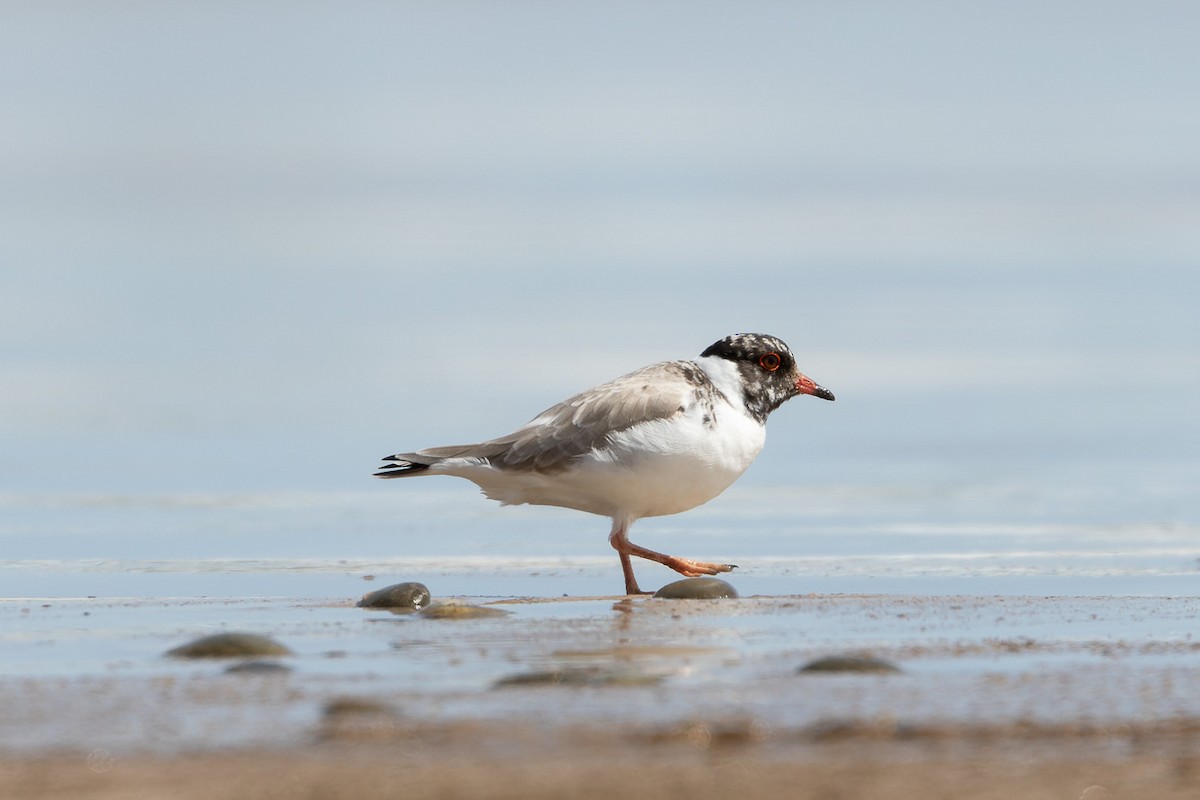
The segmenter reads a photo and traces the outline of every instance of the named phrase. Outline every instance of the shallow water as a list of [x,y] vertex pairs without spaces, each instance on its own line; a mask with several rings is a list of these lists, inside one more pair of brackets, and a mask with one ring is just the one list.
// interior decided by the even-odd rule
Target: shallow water
[[[290,746],[328,735],[322,709],[329,700],[348,695],[385,703],[420,725],[479,719],[532,729],[613,722],[651,731],[697,720],[786,731],[836,720],[871,726],[892,719],[908,724],[1120,724],[1200,716],[1196,635],[1200,635],[1200,526],[1192,523],[1195,499],[1182,481],[1158,480],[1155,491],[1119,492],[1099,481],[1067,487],[1043,481],[959,484],[945,480],[882,486],[739,487],[686,515],[638,522],[634,541],[675,554],[739,563],[729,578],[743,600],[692,603],[612,597],[622,586],[617,558],[607,544],[607,520],[557,509],[496,507],[466,486],[408,483],[360,493],[232,493],[119,496],[99,494],[10,494],[1,497],[0,611],[0,750],[177,751],[251,745]],[[221,629],[269,634],[295,650],[289,675],[226,675],[224,663],[167,660],[167,649]],[[437,598],[501,604],[513,614],[500,620],[438,621],[354,608],[362,593],[405,579],[424,582]],[[866,650],[901,665],[900,676],[821,676],[819,692],[794,672],[811,657]],[[581,667],[632,685],[491,687],[502,677]],[[678,577],[658,564],[636,565],[643,587],[654,588]]]
[[[317,735],[323,702],[346,692],[392,701],[414,720],[524,719],[537,707],[566,724],[593,719],[669,725],[698,715],[789,727],[822,719],[1150,721],[1198,715],[1194,600],[1200,592],[1200,351],[1197,213],[1194,15],[1052,13],[1037,27],[1023,8],[981,19],[909,3],[890,24],[863,25],[859,10],[756,3],[731,26],[726,10],[623,14],[606,7],[479,6],[468,21],[452,3],[362,13],[293,9],[282,26],[274,9],[193,4],[162,14],[14,14],[4,57],[24,82],[8,101],[6,230],[0,255],[0,749],[179,749],[304,742]],[[569,394],[657,359],[688,357],[736,329],[771,331],[791,343],[803,368],[838,395],[836,404],[797,399],[772,416],[766,451],[731,491],[686,515],[637,522],[632,540],[675,555],[739,564],[730,578],[745,600],[689,611],[648,601],[599,600],[623,587],[606,520],[557,509],[497,508],[464,483],[373,481],[376,456],[499,435]],[[273,634],[297,651],[290,677],[226,676],[222,665],[170,662],[161,654],[192,637],[233,627]],[[403,579],[424,581],[437,597],[555,599],[509,606],[511,618],[450,624],[358,610],[360,594]],[[498,677],[579,662],[636,666],[662,678],[656,686],[489,689]],[[903,675],[794,680],[806,657],[863,647],[899,662]],[[677,576],[643,563],[637,576],[650,589]],[[211,41],[224,41],[222,69],[213,70]]]
[[[367,698],[423,725],[460,720],[493,720],[518,729],[620,724],[645,732],[701,719],[715,726],[752,724],[765,730],[785,730],[830,721],[875,724],[882,718],[908,724],[1001,725],[1022,723],[1112,725],[1200,717],[1198,628],[1200,602],[1194,598],[1060,598],[855,595],[805,596],[715,601],[595,598],[503,602],[508,617],[451,622],[354,608],[346,601],[326,599],[84,599],[2,602],[4,663],[0,678],[0,750],[62,749],[122,753],[304,744],[322,736],[322,708],[335,697]],[[181,661],[163,656],[173,646],[220,629],[267,633],[295,650],[287,674],[229,675],[226,661]],[[824,654],[866,651],[897,663],[899,675],[796,675],[797,667]],[[590,669],[642,684],[492,688],[502,678],[550,669]]]
[[[607,543],[608,520],[559,509],[496,506],[465,484],[426,489],[422,483],[406,482],[383,491],[352,493],[247,493],[116,496],[97,494],[0,494],[0,597],[146,597],[351,596],[394,580],[437,581],[442,594],[540,597],[605,595],[621,591],[617,559]],[[1098,482],[1067,487],[1042,483],[735,487],[711,503],[681,515],[640,521],[633,529],[633,540],[668,553],[740,565],[734,575],[743,594],[852,593],[1193,594],[1200,571],[1200,530],[1194,490],[1179,481],[1162,481],[1153,491],[1122,492]],[[665,584],[675,573],[648,562],[636,565],[647,586]]]

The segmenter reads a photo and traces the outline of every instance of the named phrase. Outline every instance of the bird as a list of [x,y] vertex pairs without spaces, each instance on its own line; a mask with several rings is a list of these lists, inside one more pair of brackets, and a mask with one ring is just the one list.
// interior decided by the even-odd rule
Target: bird
[[506,505],[530,504],[569,508],[611,518],[610,543],[619,555],[627,595],[643,594],[633,573],[632,556],[660,563],[688,578],[732,571],[737,565],[702,562],[668,555],[632,543],[627,535],[637,519],[680,513],[715,498],[743,474],[765,446],[765,422],[772,411],[794,396],[808,395],[832,401],[835,395],[798,370],[792,350],[778,337],[757,333],[738,333],[716,341],[693,360],[673,360],[653,364],[584,391],[546,409],[513,433],[476,444],[442,446],[386,456],[374,476],[388,479],[447,474],[474,482],[486,497]]

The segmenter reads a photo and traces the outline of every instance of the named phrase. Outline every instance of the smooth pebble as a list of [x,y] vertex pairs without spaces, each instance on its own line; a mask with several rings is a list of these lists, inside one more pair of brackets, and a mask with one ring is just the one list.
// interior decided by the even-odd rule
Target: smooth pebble
[[698,599],[739,598],[738,594],[732,585],[721,579],[710,577],[698,577],[679,580],[668,584],[662,587],[653,595],[657,598],[672,599]]
[[234,632],[215,634],[202,637],[168,651],[166,656],[178,658],[228,658],[295,655],[292,650],[268,637],[259,634]]
[[420,610],[419,615],[426,618],[444,620],[460,620],[490,618],[496,618],[508,616],[511,612],[496,608],[455,603],[434,603]]
[[232,664],[223,671],[230,674],[244,674],[269,675],[290,673],[292,668],[281,663],[270,661],[249,661]]
[[799,668],[798,672],[802,673],[823,672],[858,672],[893,673],[902,671],[897,666],[888,661],[867,655],[851,655],[836,655],[819,658],[812,661]]
[[619,685],[630,686],[654,684],[662,681],[663,676],[630,670],[584,667],[567,667],[567,668],[520,673],[501,678],[493,684],[493,688],[541,686],[606,686]]
[[357,604],[358,607],[373,608],[384,608],[395,611],[415,611],[429,605],[431,601],[431,595],[429,590],[424,584],[417,582],[404,582],[389,586],[364,594]]

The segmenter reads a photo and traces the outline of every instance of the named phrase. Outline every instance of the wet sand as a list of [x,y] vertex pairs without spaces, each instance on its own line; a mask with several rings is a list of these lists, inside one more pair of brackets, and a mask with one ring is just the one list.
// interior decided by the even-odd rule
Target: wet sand
[[822,748],[799,757],[763,755],[752,748],[724,748],[717,752],[658,747],[633,751],[624,746],[591,745],[574,750],[566,749],[550,757],[537,752],[510,759],[481,758],[470,754],[414,757],[402,748],[373,745],[307,749],[289,752],[244,752],[123,760],[107,766],[68,757],[0,761],[0,791],[12,798],[82,798],[144,800],[167,798],[342,798],[360,800],[402,797],[473,798],[562,798],[566,797],[717,798],[893,798],[897,800],[983,798],[1114,800],[1121,798],[1193,798],[1200,781],[1200,762],[1195,758],[1152,754],[1099,759],[1072,752],[1001,749],[960,756],[885,746]]
[[[462,598],[458,601],[511,612],[496,618],[450,619],[354,608],[353,599],[65,599],[0,601],[7,655],[0,667],[0,798],[427,797],[724,797],[1055,798],[1196,797],[1200,781],[1200,644],[1195,640],[1200,600],[1189,597],[1012,597],[865,595],[801,595],[701,601],[606,598]],[[168,659],[167,650],[217,629],[268,633],[296,654],[270,660],[288,669],[229,673],[230,661]],[[867,655],[898,666],[896,673],[798,673],[811,660],[839,654]]]

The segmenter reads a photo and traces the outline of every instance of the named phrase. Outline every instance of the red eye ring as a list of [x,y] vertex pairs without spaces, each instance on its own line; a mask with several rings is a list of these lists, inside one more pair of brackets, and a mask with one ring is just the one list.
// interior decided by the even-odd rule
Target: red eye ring
[[772,352],[761,355],[759,361],[759,365],[765,370],[771,372],[778,370],[782,362],[781,358],[778,353]]

